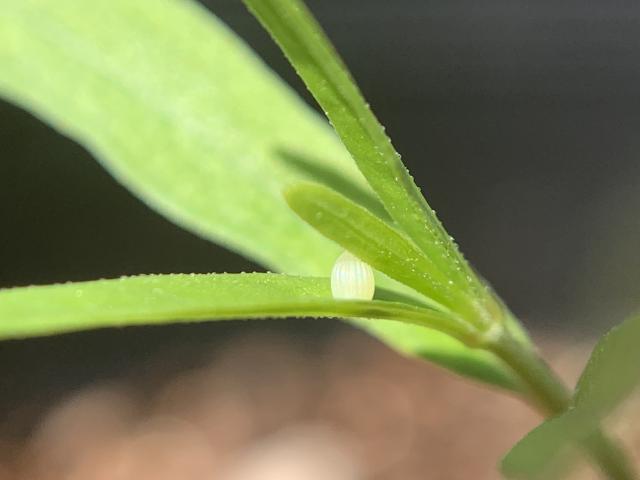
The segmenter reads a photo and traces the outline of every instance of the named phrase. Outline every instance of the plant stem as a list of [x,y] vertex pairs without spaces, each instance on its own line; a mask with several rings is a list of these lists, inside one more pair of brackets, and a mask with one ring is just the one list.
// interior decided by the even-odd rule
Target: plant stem
[[491,346],[491,350],[514,370],[529,390],[530,401],[546,416],[554,416],[563,412],[569,407],[571,395],[568,389],[540,356],[536,353],[532,347],[516,340],[512,335],[505,331]]
[[584,441],[584,448],[589,454],[592,459],[609,478],[613,479],[628,480],[632,480],[637,478],[635,470],[621,446],[614,440],[606,436],[606,434],[600,430],[596,430],[589,438]]
[[[491,345],[490,349],[515,371],[529,390],[530,399],[545,416],[550,417],[561,414],[569,408],[571,395],[568,389],[547,364],[531,347],[518,341],[505,331],[503,335]],[[610,480],[633,480],[637,478],[629,460],[623,450],[601,430],[598,429],[582,442],[583,448],[589,455],[592,460]]]

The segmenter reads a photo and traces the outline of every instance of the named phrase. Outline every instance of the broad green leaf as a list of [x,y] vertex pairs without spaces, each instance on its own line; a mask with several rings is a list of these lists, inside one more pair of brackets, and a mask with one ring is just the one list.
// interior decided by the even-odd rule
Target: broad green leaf
[[572,459],[567,456],[571,450],[571,444],[566,441],[568,432],[573,434],[572,440],[577,441],[589,431],[584,430],[579,418],[570,412],[561,415],[545,421],[531,431],[513,447],[501,462],[501,471],[507,478],[533,480],[548,480],[559,478],[569,468]]
[[414,327],[405,323],[389,322],[384,320],[372,321],[357,319],[350,320],[375,336],[382,339],[392,339],[392,344],[395,349],[408,355],[417,356],[431,361],[461,375],[479,380],[485,383],[516,392],[526,391],[521,382],[505,365],[492,354],[484,350],[470,348],[455,338],[439,331]]
[[359,317],[388,319],[431,327],[438,327],[447,320],[446,316],[436,311],[400,303],[380,301],[339,301],[332,298],[328,278],[302,277],[265,273],[245,274],[186,274],[150,275],[56,285],[26,287],[0,290],[0,339],[23,337],[94,328],[189,321],[279,317]]
[[[612,329],[599,340],[578,382],[570,410],[554,419],[546,421],[523,438],[507,455],[503,461],[503,472],[513,478],[548,478],[547,473],[559,465],[566,465],[569,460],[562,454],[572,445],[587,441],[590,436],[597,435],[597,431],[603,419],[623,401],[640,382],[640,316],[635,316]],[[622,462],[620,468],[627,468]]]
[[623,401],[640,382],[640,315],[636,315],[615,327],[602,337],[596,345],[584,370],[577,384],[574,400],[575,408],[585,412],[588,417],[596,421],[609,413]]
[[[376,212],[377,199],[330,128],[299,99],[228,29],[194,2],[184,0],[0,0],[0,95],[29,111],[90,150],[119,181],[152,207],[181,226],[254,259],[273,270],[294,274],[327,276],[340,249],[304,223],[288,208],[281,194],[286,185],[302,179],[325,183]],[[384,341],[406,353],[429,358],[457,372],[513,389],[515,383],[509,370],[492,355],[468,348],[440,332],[395,322],[370,322],[365,325]]]
[[350,74],[319,25],[301,0],[242,0],[273,37],[326,114],[361,171],[379,197],[392,218],[445,275],[465,290],[469,295],[487,303],[490,311],[494,308],[493,301],[482,283],[462,256],[453,240],[444,229],[400,159],[389,138],[366,102]]
[[[292,209],[303,219],[323,234],[388,276],[412,288],[451,311],[460,314],[461,319],[474,321],[476,315],[474,302],[439,270],[411,241],[362,207],[326,187],[317,184],[299,183],[287,189],[284,195]],[[470,322],[460,321],[463,326],[468,325],[462,331],[473,338],[475,331]]]
[[[195,3],[177,0],[0,0],[0,94],[52,124],[55,128],[87,147],[115,177],[142,199],[180,225],[259,261],[270,269],[302,274],[323,275],[339,251],[290,212],[282,198],[281,189],[291,181],[308,178],[306,172],[319,164],[349,185],[357,185],[361,191],[369,188],[326,123],[302,103],[232,32]],[[299,160],[295,168],[290,166],[294,153]]]
[[601,431],[598,424],[592,421],[586,411],[573,408],[566,412],[544,422],[529,433],[512,448],[502,461],[501,468],[504,475],[510,479],[535,480],[552,480],[566,477],[566,473],[572,468],[579,453],[587,452],[603,471],[607,471],[607,478],[629,480],[637,478],[633,468],[623,454],[618,442],[605,436]]

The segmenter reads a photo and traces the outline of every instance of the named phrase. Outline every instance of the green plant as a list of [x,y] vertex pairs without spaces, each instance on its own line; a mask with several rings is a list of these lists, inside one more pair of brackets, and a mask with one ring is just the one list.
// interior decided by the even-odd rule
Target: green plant
[[[547,478],[561,471],[554,455],[570,444],[579,444],[611,479],[635,478],[621,450],[599,430],[601,421],[631,391],[640,372],[640,359],[634,344],[640,337],[640,318],[631,319],[600,341],[573,397],[539,356],[517,320],[484,281],[470,267],[425,200],[323,32],[300,0],[244,0],[277,42],[328,117],[345,149],[325,124],[272,75],[232,33],[197,6],[184,0],[99,0],[3,0],[0,21],[0,94],[35,114],[91,150],[126,187],[177,224],[253,258],[277,273],[145,276],[0,291],[0,338],[15,338],[91,328],[181,321],[298,316],[347,318],[400,351],[428,359],[454,371],[522,397],[552,419],[542,424],[513,449],[502,464],[505,474],[518,478]],[[371,301],[332,299],[328,274],[341,249],[349,251],[376,269],[376,297]]]

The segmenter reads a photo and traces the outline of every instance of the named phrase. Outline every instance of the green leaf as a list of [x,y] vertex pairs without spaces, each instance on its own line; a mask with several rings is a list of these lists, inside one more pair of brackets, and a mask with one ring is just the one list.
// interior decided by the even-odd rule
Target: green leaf
[[636,315],[615,327],[602,337],[596,345],[584,370],[577,384],[574,400],[575,408],[585,412],[586,416],[596,421],[609,413],[625,399],[640,382],[640,315]]
[[571,411],[561,415],[545,421],[531,431],[513,447],[501,462],[502,473],[508,478],[514,479],[541,480],[550,480],[561,477],[570,468],[572,458],[566,455],[570,450],[570,444],[567,440],[570,432],[573,441],[578,441],[590,432],[575,414]]
[[249,274],[188,274],[150,275],[56,285],[26,287],[0,290],[0,339],[23,337],[94,328],[189,321],[300,316],[309,317],[355,317],[380,318],[439,328],[441,323],[446,322],[446,316],[439,312],[406,304],[381,301],[337,301],[332,298],[328,278],[300,277],[279,274],[253,273]]
[[502,464],[504,473],[511,478],[546,479],[550,471],[556,470],[560,466],[566,466],[570,460],[562,455],[570,445],[586,441],[596,433],[603,419],[617,407],[632,391],[640,382],[640,316],[634,316],[611,330],[598,341],[578,382],[570,409],[566,413],[545,422],[525,436],[505,457]]
[[[256,260],[271,269],[292,274],[327,276],[340,248],[304,223],[289,209],[282,196],[282,188],[301,179],[325,183],[384,216],[374,194],[331,129],[281,82],[233,33],[194,2],[183,0],[1,0],[0,31],[0,96],[28,110],[91,151],[115,177],[149,205],[179,225]],[[483,351],[470,349],[442,333],[407,324],[361,321],[366,328],[392,346],[408,354],[423,356],[463,374],[515,390],[517,383],[510,372],[499,360]],[[381,279],[381,286],[398,287]],[[58,325],[46,330],[53,333]]]
[[[231,31],[195,3],[176,0],[1,0],[0,25],[0,94],[37,115],[89,149],[122,184],[179,225],[259,261],[270,269],[300,274],[325,275],[338,250],[291,213],[282,198],[281,189],[292,181],[312,176],[315,164],[345,181],[344,189],[372,192],[327,124],[299,100]],[[295,154],[300,161],[292,168],[290,157]]]
[[187,274],[149,275],[55,285],[24,287],[0,290],[0,339],[20,338],[96,328],[214,320],[287,317],[344,317],[378,333],[396,338],[400,350],[422,355],[444,364],[451,363],[454,370],[464,374],[471,371],[475,377],[496,385],[515,390],[519,386],[486,352],[469,349],[454,339],[431,328],[446,329],[450,318],[432,309],[390,301],[339,301],[332,299],[329,278],[291,276],[282,274],[250,273],[244,274]]
[[501,463],[501,469],[506,478],[529,480],[549,480],[564,478],[574,465],[579,453],[587,452],[597,463],[607,478],[631,480],[638,477],[616,440],[606,437],[601,431],[598,424],[593,422],[584,410],[573,408],[558,416],[547,420],[530,432],[512,448]]
[[387,340],[397,350],[411,356],[417,356],[433,362],[461,375],[514,392],[521,392],[526,391],[521,382],[497,357],[485,350],[471,348],[455,338],[439,331],[423,328],[417,328],[406,323],[390,322],[384,320],[372,321],[351,318],[350,322],[356,324],[376,337]]
[[319,25],[301,0],[242,0],[276,41],[326,114],[361,171],[386,208],[392,218],[445,275],[466,291],[468,295],[487,303],[487,309],[492,314],[496,313],[494,301],[463,257],[452,239],[444,229],[401,161],[389,138],[364,99],[348,71]]
[[438,303],[441,308],[446,307],[447,311],[456,312],[460,317],[458,331],[461,336],[475,340],[476,331],[466,319],[474,320],[475,303],[451,281],[407,238],[364,208],[326,187],[317,184],[301,183],[288,188],[285,193],[287,201],[293,210],[303,219],[323,234],[388,276],[412,288]]

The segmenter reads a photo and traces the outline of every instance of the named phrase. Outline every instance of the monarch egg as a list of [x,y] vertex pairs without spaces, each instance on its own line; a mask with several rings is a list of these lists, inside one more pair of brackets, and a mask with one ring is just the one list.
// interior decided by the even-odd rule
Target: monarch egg
[[331,275],[331,285],[332,295],[334,299],[347,300],[372,300],[375,289],[375,281],[372,268],[366,263],[362,261],[346,250],[337,259],[333,267]]

